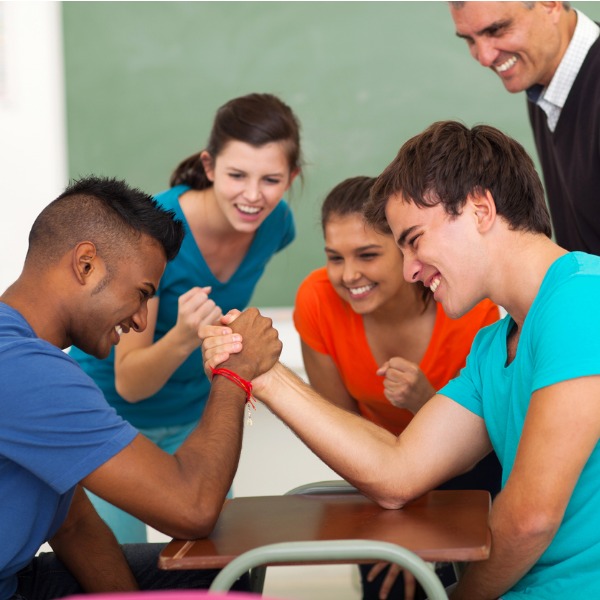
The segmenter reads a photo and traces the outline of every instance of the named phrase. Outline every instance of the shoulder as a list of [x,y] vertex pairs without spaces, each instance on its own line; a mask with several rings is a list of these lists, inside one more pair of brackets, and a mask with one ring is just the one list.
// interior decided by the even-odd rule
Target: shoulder
[[314,301],[322,301],[330,303],[338,299],[341,304],[342,300],[334,289],[330,281],[325,267],[321,267],[313,271],[303,280],[298,289],[296,302],[296,306],[308,302],[312,299]]
[[299,286],[296,297],[293,317],[297,327],[301,329],[309,322],[331,324],[347,318],[350,313],[355,314],[346,302],[342,300],[333,287],[328,277],[325,266],[310,273]]
[[[546,275],[530,311],[531,321],[554,321],[559,318],[563,322],[582,325],[587,323],[586,328],[588,332],[599,321],[597,305],[600,292],[600,257],[580,252],[572,252],[563,256],[553,263]],[[571,335],[575,335],[576,331],[572,331]]]
[[291,209],[286,201],[282,198],[265,220],[262,226],[273,227],[277,225],[281,225],[282,223],[293,224],[293,215]]
[[160,206],[166,209],[173,209],[179,205],[179,199],[182,194],[190,189],[190,187],[186,185],[179,185],[159,193],[154,196],[155,199]]

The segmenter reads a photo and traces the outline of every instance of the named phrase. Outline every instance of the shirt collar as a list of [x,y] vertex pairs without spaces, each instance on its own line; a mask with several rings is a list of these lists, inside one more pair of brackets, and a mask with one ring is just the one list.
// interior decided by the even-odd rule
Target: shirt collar
[[531,86],[527,91],[528,99],[535,103],[549,103],[561,109],[564,105],[575,80],[589,50],[600,35],[600,27],[584,14],[575,9],[571,9],[576,11],[577,23],[573,36],[561,61],[549,85],[545,88],[538,84]]

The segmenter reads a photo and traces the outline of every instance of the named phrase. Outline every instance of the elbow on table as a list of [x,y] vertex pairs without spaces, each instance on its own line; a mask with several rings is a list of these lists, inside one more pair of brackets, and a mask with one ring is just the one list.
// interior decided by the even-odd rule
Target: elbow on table
[[369,497],[381,507],[390,510],[395,510],[403,508],[408,502],[417,497],[408,490],[403,489],[399,490],[396,485],[391,487],[378,485],[371,490],[363,489],[363,493]]
[[178,539],[197,539],[207,537],[212,533],[220,513],[220,510],[204,510],[200,508],[179,511],[175,514],[174,518],[167,527],[162,528],[164,533]]

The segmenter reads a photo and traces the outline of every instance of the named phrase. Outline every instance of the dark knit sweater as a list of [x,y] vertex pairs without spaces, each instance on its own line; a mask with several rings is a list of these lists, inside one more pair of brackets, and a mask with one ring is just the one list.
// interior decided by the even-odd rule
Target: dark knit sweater
[[590,49],[575,80],[562,111],[554,132],[548,129],[546,115],[543,110],[532,102],[528,102],[529,115],[543,172],[547,196],[556,240],[559,245],[571,251],[579,250],[600,255],[600,37]]

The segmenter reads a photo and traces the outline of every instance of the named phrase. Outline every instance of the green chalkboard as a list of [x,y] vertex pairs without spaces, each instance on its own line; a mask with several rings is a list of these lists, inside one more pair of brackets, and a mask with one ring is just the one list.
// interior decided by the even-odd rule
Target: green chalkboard
[[[357,175],[376,175],[388,164],[404,141],[438,119],[460,119],[468,125],[487,122],[517,138],[534,155],[533,139],[527,123],[524,94],[509,95],[493,73],[471,60],[464,42],[456,38],[446,2],[64,2],[63,9],[69,161],[70,177],[93,173],[121,177],[153,194],[166,188],[171,171],[178,161],[203,147],[216,109],[230,98],[252,92],[274,92],[291,105],[302,122],[305,160],[304,186],[295,184],[291,200],[297,223],[297,240],[271,262],[252,299],[257,306],[292,306],[298,285],[308,272],[324,263],[323,244],[318,218],[320,205],[327,191],[344,178]],[[573,3],[591,17],[600,20],[600,2]]]

